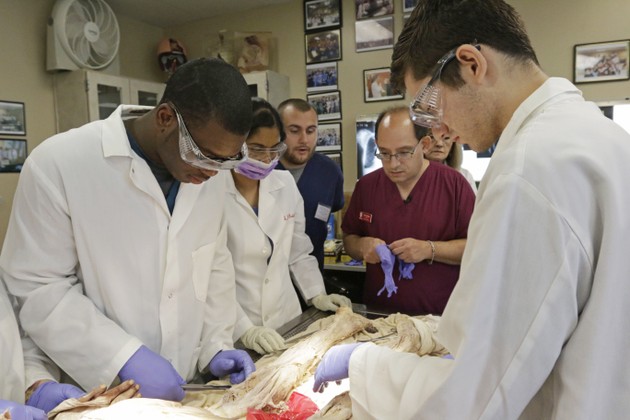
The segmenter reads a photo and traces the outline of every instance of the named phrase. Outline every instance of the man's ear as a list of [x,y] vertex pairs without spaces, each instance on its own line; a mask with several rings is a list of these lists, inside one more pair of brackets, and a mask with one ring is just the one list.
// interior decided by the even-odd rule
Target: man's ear
[[423,154],[427,154],[425,153],[428,152],[431,146],[432,142],[432,140],[430,136],[429,135],[425,135],[420,141],[421,142]]
[[460,73],[465,81],[480,81],[485,77],[488,70],[488,63],[485,57],[478,48],[470,44],[463,44],[456,50],[456,58],[460,63]]
[[177,124],[177,118],[174,111],[172,107],[165,103],[161,103],[163,104],[158,105],[156,115],[156,123],[161,131],[163,131]]

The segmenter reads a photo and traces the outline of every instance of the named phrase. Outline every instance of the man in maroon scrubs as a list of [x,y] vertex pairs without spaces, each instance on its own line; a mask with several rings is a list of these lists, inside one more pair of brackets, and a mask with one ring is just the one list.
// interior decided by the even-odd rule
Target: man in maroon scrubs
[[[363,300],[370,308],[413,315],[422,314],[441,314],[458,279],[461,260],[466,241],[468,224],[473,210],[475,195],[465,178],[457,171],[447,166],[430,162],[422,157],[431,145],[425,128],[415,127],[409,116],[408,107],[394,107],[380,114],[376,123],[377,158],[383,161],[383,168],[362,177],[357,183],[342,224],[345,250],[353,258],[367,261],[367,267]],[[381,263],[383,247],[377,253],[377,247],[383,244],[387,246],[389,254],[389,266],[393,266],[392,276],[396,291],[389,290],[379,293],[384,287],[387,262]],[[401,268],[411,270],[411,278],[399,278]]]

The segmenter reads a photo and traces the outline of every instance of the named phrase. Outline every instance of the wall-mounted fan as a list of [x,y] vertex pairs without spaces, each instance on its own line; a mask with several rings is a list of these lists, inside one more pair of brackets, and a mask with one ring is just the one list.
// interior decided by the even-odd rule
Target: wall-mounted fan
[[51,71],[62,70],[75,70],[79,68],[96,69],[103,69],[110,65],[117,56],[120,38],[118,23],[112,9],[102,0],[56,0],[48,22],[47,41],[47,70]]

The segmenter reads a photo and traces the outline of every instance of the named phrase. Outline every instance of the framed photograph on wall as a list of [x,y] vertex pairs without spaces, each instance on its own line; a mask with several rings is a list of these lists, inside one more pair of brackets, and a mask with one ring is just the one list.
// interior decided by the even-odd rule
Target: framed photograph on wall
[[342,55],[341,42],[341,32],[339,28],[335,30],[333,30],[311,33],[305,35],[306,60],[306,64],[322,62],[336,61],[341,59]]
[[391,71],[389,67],[382,67],[384,68],[367,69],[363,71],[363,81],[364,101],[367,102],[384,101],[402,99],[403,95],[395,92],[391,84]]
[[410,13],[414,9],[418,2],[418,0],[402,0],[403,9],[403,13]]
[[629,65],[630,53],[630,40],[620,40],[620,41],[575,45],[574,50],[574,83],[582,83],[599,82],[630,79]]
[[7,135],[13,135],[22,136],[26,135],[25,114],[25,106],[23,102],[0,101],[0,134]]
[[359,115],[356,119],[356,136],[357,158],[357,179],[382,167],[382,162],[375,156],[377,149],[375,138],[375,126],[378,114],[373,115]]
[[315,108],[319,121],[342,119],[341,106],[341,95],[340,91],[333,91],[324,93],[307,95],[307,101]]
[[319,124],[317,130],[317,134],[316,151],[324,151],[328,152],[335,151],[342,151],[342,141],[341,122],[332,122],[334,123]]
[[363,19],[367,19],[378,16],[390,15],[394,13],[394,0],[380,0],[376,1],[372,0],[355,0],[355,16],[357,20]]
[[338,90],[338,68],[336,60],[335,62],[312,64],[306,65],[307,92],[313,92],[333,90]]
[[27,143],[25,139],[0,139],[0,172],[20,172],[27,156]]
[[341,153],[322,153],[327,156],[336,163],[338,164],[343,174],[342,155]]
[[320,30],[327,28],[331,29],[340,27],[342,20],[340,0],[306,0],[304,3],[304,18],[305,32]]
[[381,18],[355,22],[355,40],[356,52],[360,52],[392,48],[394,43],[394,21],[393,17],[385,17]]

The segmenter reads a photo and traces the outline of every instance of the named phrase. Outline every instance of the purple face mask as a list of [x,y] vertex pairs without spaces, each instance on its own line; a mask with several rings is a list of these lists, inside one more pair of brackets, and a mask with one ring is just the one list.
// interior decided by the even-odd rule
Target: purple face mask
[[268,163],[253,159],[249,157],[239,164],[234,170],[234,171],[254,180],[260,180],[266,178],[278,164],[279,159],[277,158]]

